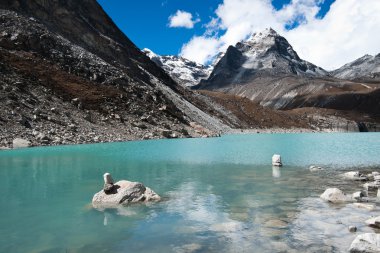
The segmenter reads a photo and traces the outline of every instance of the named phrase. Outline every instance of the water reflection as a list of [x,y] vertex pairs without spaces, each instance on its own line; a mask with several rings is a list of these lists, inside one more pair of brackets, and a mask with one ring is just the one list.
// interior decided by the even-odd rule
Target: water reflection
[[280,167],[276,166],[272,166],[272,176],[275,178],[280,178],[281,176],[281,172]]
[[[349,193],[362,189],[361,182],[348,182],[336,176],[344,172],[332,165],[327,170],[311,173],[307,165],[317,163],[325,166],[329,164],[357,165],[363,163],[377,164],[380,158],[376,155],[380,146],[378,139],[368,136],[357,141],[347,139],[346,135],[339,138],[309,135],[294,137],[287,135],[271,135],[268,143],[266,134],[257,136],[231,137],[203,140],[183,140],[134,143],[123,143],[77,147],[60,147],[48,149],[32,149],[0,154],[0,177],[6,180],[0,184],[0,202],[4,208],[0,209],[0,252],[123,252],[127,251],[144,252],[305,252],[310,251],[339,252],[349,245],[353,235],[347,232],[347,225],[357,225],[359,232],[372,230],[362,224],[365,216],[379,215],[378,211],[370,212],[350,205],[335,207],[319,201],[319,196],[326,187],[337,187]],[[100,211],[87,207],[94,193],[100,191],[105,168],[117,178],[143,182],[166,200],[153,205],[136,205]],[[269,162],[273,152],[278,152],[287,158],[287,166],[283,168],[272,167]],[[183,147],[193,152],[183,152]],[[288,164],[301,164],[301,166],[292,166]]]

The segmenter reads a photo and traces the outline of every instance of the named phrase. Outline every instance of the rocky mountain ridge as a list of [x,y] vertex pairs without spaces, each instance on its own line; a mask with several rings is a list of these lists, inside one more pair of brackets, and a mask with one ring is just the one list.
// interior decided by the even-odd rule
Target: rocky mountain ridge
[[332,75],[337,78],[351,80],[355,80],[367,82],[380,81],[380,53],[374,56],[370,55],[366,55],[352,62],[346,64],[338,69],[331,72],[331,76]]
[[[379,119],[380,114],[378,89],[380,88],[380,83],[373,78],[370,83],[362,83],[355,80],[347,80],[335,77],[344,70],[330,73],[315,65],[301,59],[287,41],[273,30],[269,28],[260,33],[256,33],[248,39],[228,48],[225,54],[216,65],[208,80],[201,81],[199,85],[192,87],[198,90],[210,90],[235,95],[249,99],[263,106],[277,110],[287,110],[305,107],[325,108],[337,110],[357,111],[377,120]],[[359,72],[364,69],[375,69],[376,57],[367,57],[345,67],[349,69],[360,66],[356,68]],[[345,70],[346,74],[353,71]],[[366,76],[365,70],[362,75]]]
[[212,135],[227,127],[219,120],[207,114],[186,99],[196,102],[196,98],[189,94],[137,48],[112,22],[95,0],[75,1],[37,1],[19,0],[15,1],[1,1],[0,6],[0,59],[0,100],[3,105],[0,110],[0,146],[12,147],[12,139],[22,138],[29,141],[31,145],[51,145],[108,141],[119,141],[135,139],[167,138]]
[[194,88],[199,89],[220,89],[245,84],[253,81],[258,78],[265,77],[271,77],[273,78],[291,75],[305,77],[324,77],[328,76],[328,72],[313,64],[301,59],[284,37],[281,36],[270,27],[259,33],[255,33],[247,40],[239,42],[234,46],[230,46],[224,55],[216,65],[211,74],[209,79],[201,81],[199,85]]
[[158,55],[153,52],[149,49],[145,48],[146,49],[141,50],[154,62],[160,67],[164,69],[177,83],[185,87],[190,87],[196,85],[203,79],[207,79],[212,71],[213,66],[205,66],[201,64],[194,62],[179,56],[169,55],[164,56]]

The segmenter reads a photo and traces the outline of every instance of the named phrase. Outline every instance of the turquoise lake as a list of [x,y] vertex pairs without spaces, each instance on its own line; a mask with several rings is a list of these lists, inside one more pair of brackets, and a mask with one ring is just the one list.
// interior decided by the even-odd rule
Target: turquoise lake
[[[356,235],[348,232],[348,225],[356,225],[359,232],[370,232],[375,230],[365,226],[364,221],[370,216],[379,215],[380,202],[375,211],[360,210],[351,204],[341,205],[331,205],[319,199],[319,195],[328,187],[337,187],[349,193],[362,189],[361,183],[340,179],[339,174],[349,170],[380,171],[380,134],[374,133],[333,134],[273,134],[227,135],[220,138],[161,140],[85,145],[33,148],[0,152],[0,206],[0,252],[64,252],[222,252],[345,252]],[[101,211],[91,208],[91,197],[103,187],[102,175],[109,171],[116,181],[122,179],[141,182],[155,191],[164,199],[160,203],[146,205],[137,205]],[[271,167],[271,156],[276,153],[281,154],[284,165],[281,169]],[[323,166],[326,170],[319,172],[309,172],[309,165]]]

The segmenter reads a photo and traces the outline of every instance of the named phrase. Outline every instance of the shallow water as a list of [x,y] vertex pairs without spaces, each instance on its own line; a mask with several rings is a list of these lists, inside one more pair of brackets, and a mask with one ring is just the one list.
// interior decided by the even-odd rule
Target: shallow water
[[[342,180],[338,175],[347,170],[380,171],[380,135],[375,133],[362,134],[272,134],[223,136],[223,138],[168,140],[39,148],[0,152],[0,177],[4,180],[0,185],[0,252],[319,252],[345,252],[356,235],[348,232],[348,225],[357,225],[359,232],[375,231],[363,224],[369,216],[380,215],[379,208],[372,212],[357,208],[352,205],[330,205],[317,198],[328,187],[336,186],[350,193],[361,189],[361,184]],[[115,178],[143,182],[165,199],[160,203],[148,205],[135,205],[123,208],[100,211],[93,209],[90,204],[93,194],[102,188],[102,174],[107,171]],[[273,168],[270,164],[273,153],[280,153],[286,166],[280,169]],[[323,165],[327,170],[317,173],[309,172],[308,165]]]

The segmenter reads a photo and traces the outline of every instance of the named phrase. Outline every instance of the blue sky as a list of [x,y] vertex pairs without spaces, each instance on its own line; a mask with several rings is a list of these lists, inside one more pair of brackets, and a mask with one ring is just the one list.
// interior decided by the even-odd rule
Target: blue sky
[[[136,1],[114,0],[98,0],[104,9],[123,32],[141,49],[148,48],[161,55],[172,54],[176,55],[180,52],[182,45],[189,41],[195,35],[201,35],[206,31],[204,25],[210,21],[211,17],[215,16],[215,11],[222,0],[142,0]],[[177,9],[194,14],[194,18],[200,17],[201,21],[195,24],[194,29],[178,28],[172,28],[168,26],[170,16],[176,13]],[[317,16],[323,17],[326,13],[334,0],[327,0],[320,5],[321,9]],[[272,4],[275,9],[281,9],[284,5],[289,4],[290,0],[273,0]],[[286,28],[292,28],[298,24],[295,22]]]
[[366,54],[374,55],[380,53],[380,0],[140,0],[136,1],[128,0],[98,0],[104,9],[124,33],[141,49],[148,48],[160,55],[177,54],[194,61],[205,64],[210,63],[217,53],[225,51],[228,46],[246,38],[255,32],[260,32],[266,28],[271,27],[288,40],[300,57],[328,70],[337,68]]

